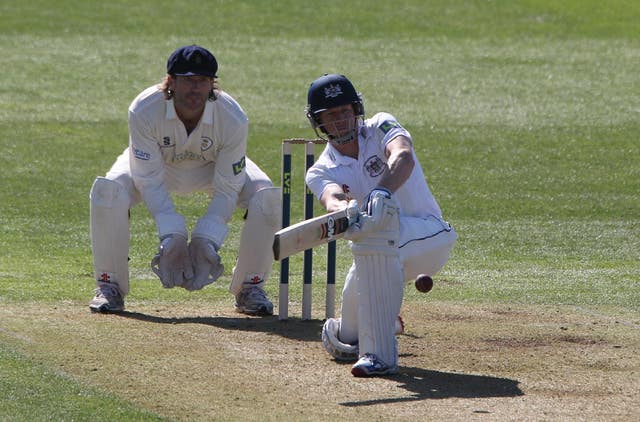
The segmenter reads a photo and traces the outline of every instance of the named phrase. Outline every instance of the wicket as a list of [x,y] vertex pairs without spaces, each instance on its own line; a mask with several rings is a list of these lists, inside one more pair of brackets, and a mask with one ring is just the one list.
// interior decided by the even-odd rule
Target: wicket
[[[315,160],[315,145],[325,145],[327,141],[320,139],[291,138],[282,140],[282,228],[290,226],[291,211],[292,167],[292,145],[305,145],[305,173],[313,164]],[[335,290],[336,268],[336,245],[334,241],[328,243],[326,270],[327,276],[325,312],[326,318],[332,318],[335,314]],[[302,320],[311,320],[312,299],[313,255],[313,249],[304,250],[303,263],[303,281]],[[289,258],[281,259],[280,270],[279,299],[278,307],[279,311],[279,320],[288,320],[289,280]],[[313,217],[314,194],[305,186],[303,177],[303,183],[305,191],[304,208],[304,219],[308,219]]]

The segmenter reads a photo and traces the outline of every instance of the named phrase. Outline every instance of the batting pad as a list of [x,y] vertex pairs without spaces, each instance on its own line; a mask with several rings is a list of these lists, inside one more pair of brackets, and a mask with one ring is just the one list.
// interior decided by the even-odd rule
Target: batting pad
[[403,290],[403,273],[398,254],[396,248],[389,248],[387,252],[381,253],[380,249],[376,250],[367,249],[365,244],[352,244],[356,269],[358,300],[358,328],[359,350],[360,354],[373,353],[389,366],[397,365],[398,357],[397,340],[395,334],[395,323],[401,307]]
[[342,291],[341,312],[341,321],[339,335],[340,341],[350,344],[354,344],[358,342],[358,302],[357,277],[355,265],[352,265],[349,270],[345,279],[345,283]]
[[348,362],[352,361],[354,362],[358,360],[358,348],[357,344],[351,344],[343,343],[338,337],[340,330],[341,320],[334,318],[328,318],[323,325],[321,337],[322,339],[323,346],[327,352],[337,360]]
[[253,195],[249,203],[247,217],[242,229],[238,257],[233,273],[232,281],[229,288],[232,294],[237,295],[242,289],[244,283],[252,280],[266,280],[270,274],[273,261],[273,255],[272,246],[275,232],[279,230],[281,223],[281,193],[279,187],[262,188]]
[[122,186],[116,182],[99,176],[94,182],[90,192],[90,227],[91,243],[94,261],[94,273],[97,283],[108,283],[117,285],[121,295],[125,296],[129,290],[128,256],[129,248],[129,220],[128,216],[129,204],[129,195]]

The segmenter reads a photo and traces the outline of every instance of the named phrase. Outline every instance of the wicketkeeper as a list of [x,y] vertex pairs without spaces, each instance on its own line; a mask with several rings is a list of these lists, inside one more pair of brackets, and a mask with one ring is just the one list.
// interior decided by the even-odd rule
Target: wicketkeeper
[[341,318],[327,320],[323,327],[322,336],[324,348],[336,359],[356,361],[350,372],[357,377],[393,374],[398,371],[398,353],[395,323],[400,311],[405,281],[414,280],[419,274],[434,275],[446,264],[457,236],[452,227],[443,220],[441,211],[429,188],[414,151],[411,135],[389,113],[379,113],[366,120],[361,96],[344,75],[326,74],[313,82],[308,91],[307,116],[317,135],[329,141],[323,153],[306,174],[306,183],[329,212],[360,205],[360,219],[346,232],[354,259],[345,281],[342,299]]
[[[94,312],[118,312],[124,310],[124,299],[129,292],[128,254],[129,250],[129,209],[143,201],[158,227],[159,247],[151,265],[165,288],[180,287],[190,291],[199,290],[218,279],[224,271],[220,256],[228,231],[228,223],[237,206],[247,210],[230,289],[236,299],[235,306],[238,311],[250,314],[271,315],[274,307],[262,289],[272,266],[271,243],[275,232],[280,226],[280,191],[257,165],[246,157],[248,120],[241,106],[229,95],[218,87],[217,76],[218,64],[212,53],[196,44],[177,48],[170,56],[167,63],[167,74],[161,84],[147,88],[134,99],[128,110],[129,146],[117,159],[105,177],[97,177],[90,191],[91,241],[97,287],[95,296],[88,307]],[[208,206],[189,235],[184,216],[176,211],[170,193],[185,194],[196,191],[208,192],[211,196]]]

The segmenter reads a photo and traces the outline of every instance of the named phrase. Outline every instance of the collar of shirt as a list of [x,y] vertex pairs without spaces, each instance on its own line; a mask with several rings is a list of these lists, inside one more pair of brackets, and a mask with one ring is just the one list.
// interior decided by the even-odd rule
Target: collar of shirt
[[[342,154],[330,143],[328,143],[328,148],[327,152],[330,158],[330,165],[337,167],[343,165],[348,166],[357,163],[357,160],[351,157]],[[355,141],[358,142],[358,140]]]
[[[330,158],[330,162],[328,167],[337,167],[341,165],[347,165],[345,166],[356,164],[358,160],[348,156],[341,154],[329,141],[327,144],[327,152]],[[358,123],[358,135],[355,141],[359,143],[359,156],[361,152],[363,147],[362,139],[363,141],[366,137],[366,127],[359,122]]]

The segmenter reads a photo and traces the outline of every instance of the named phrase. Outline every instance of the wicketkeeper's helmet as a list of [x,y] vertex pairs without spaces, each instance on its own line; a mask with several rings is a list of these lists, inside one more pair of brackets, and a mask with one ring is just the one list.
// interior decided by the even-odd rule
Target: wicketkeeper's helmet
[[[308,92],[308,103],[305,110],[306,115],[317,135],[323,138],[322,134],[328,134],[319,120],[319,114],[323,111],[336,107],[351,104],[353,108],[356,119],[364,118],[364,107],[361,94],[357,92],[352,83],[344,75],[334,74],[326,74],[311,83]],[[353,135],[345,137],[337,138],[329,138],[330,142],[343,143],[349,142],[353,139]]]

